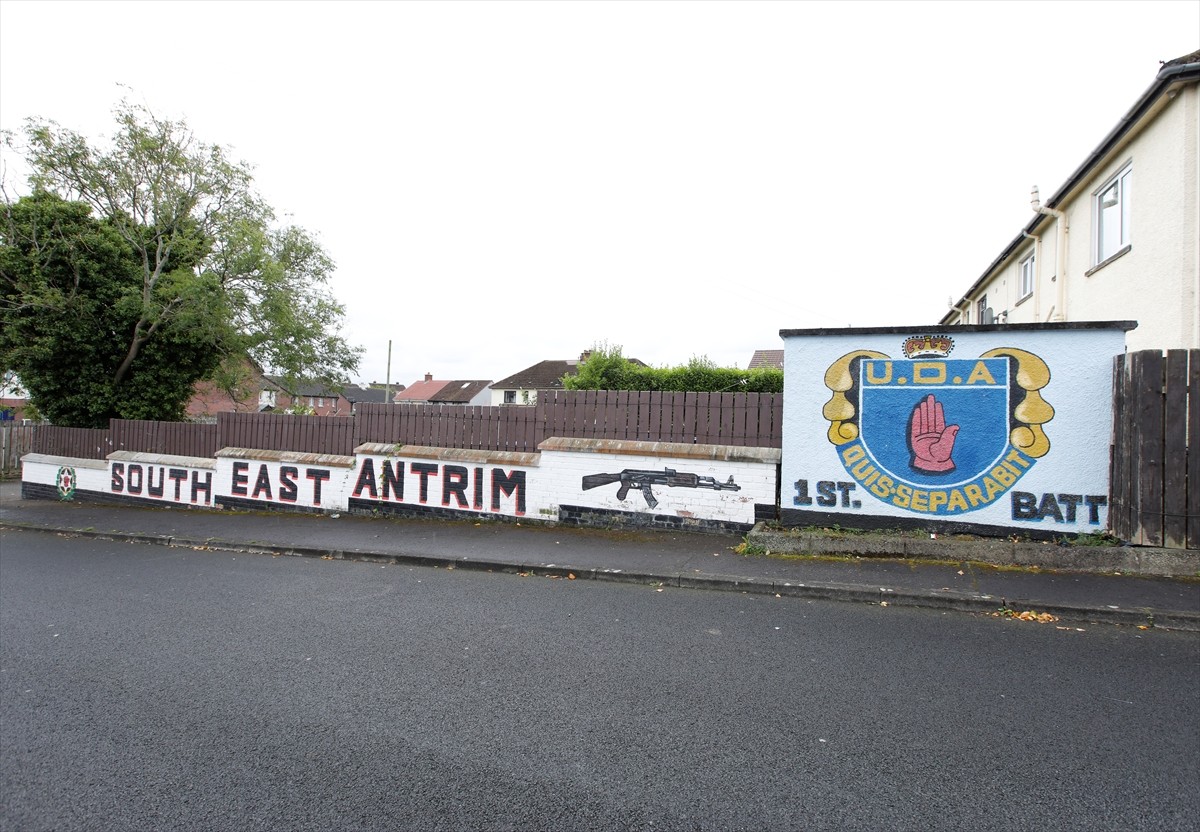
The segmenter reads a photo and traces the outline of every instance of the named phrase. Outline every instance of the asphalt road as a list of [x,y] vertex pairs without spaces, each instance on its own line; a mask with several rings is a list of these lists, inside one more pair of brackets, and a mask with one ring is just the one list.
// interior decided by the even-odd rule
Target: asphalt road
[[365,563],[236,554],[5,531],[0,541],[0,825],[5,830],[768,830],[779,829],[1012,830],[1195,830],[1200,820],[1200,637],[1193,633],[1036,623],[914,609]]

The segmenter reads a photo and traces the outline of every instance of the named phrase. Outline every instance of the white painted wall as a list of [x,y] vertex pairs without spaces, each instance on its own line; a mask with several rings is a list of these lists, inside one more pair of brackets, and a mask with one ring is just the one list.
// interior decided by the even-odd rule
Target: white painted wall
[[509,388],[507,391],[502,389],[490,389],[490,404],[495,405],[506,405],[505,396],[505,392],[511,392],[515,394],[515,401],[506,404],[524,405],[531,405],[536,404],[537,398],[537,391],[532,389],[528,390]]
[[[393,445],[363,444],[354,456],[319,455],[232,448],[222,449],[215,460],[148,454],[113,453],[106,461],[27,455],[23,460],[24,481],[52,486],[63,469],[69,470],[80,500],[89,496],[204,506],[245,505],[328,512],[373,508],[444,512],[558,522],[561,506],[607,510],[624,515],[636,523],[653,517],[745,526],[755,523],[755,504],[775,504],[778,449],[551,438],[540,453],[512,453],[404,446],[398,454]],[[650,507],[641,490],[631,488],[624,500],[618,498],[619,481],[584,490],[583,476],[632,471],[705,476],[693,488],[679,481],[649,485],[657,506]],[[193,479],[212,485],[197,495]],[[385,489],[385,466],[393,476]],[[736,488],[707,486],[728,485],[731,476]]]

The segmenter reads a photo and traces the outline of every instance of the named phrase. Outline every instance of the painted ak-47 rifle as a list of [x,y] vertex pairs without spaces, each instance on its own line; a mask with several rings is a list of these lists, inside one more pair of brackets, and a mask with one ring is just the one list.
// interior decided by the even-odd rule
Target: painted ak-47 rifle
[[735,483],[732,476],[725,482],[720,482],[710,476],[699,475],[692,473],[679,473],[674,469],[666,468],[661,471],[630,469],[626,469],[618,473],[605,473],[584,475],[582,479],[582,490],[588,490],[616,482],[620,483],[617,493],[618,499],[625,500],[631,489],[640,490],[649,508],[654,508],[659,504],[650,486],[663,485],[670,487],[702,488],[720,491],[738,491],[741,487]]

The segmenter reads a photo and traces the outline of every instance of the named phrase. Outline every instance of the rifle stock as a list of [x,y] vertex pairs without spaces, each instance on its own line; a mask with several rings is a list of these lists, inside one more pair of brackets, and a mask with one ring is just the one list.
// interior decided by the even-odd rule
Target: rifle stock
[[588,490],[605,485],[620,481],[622,479],[621,474],[611,474],[604,473],[600,474],[594,474],[584,475],[582,479],[582,486],[583,490]]

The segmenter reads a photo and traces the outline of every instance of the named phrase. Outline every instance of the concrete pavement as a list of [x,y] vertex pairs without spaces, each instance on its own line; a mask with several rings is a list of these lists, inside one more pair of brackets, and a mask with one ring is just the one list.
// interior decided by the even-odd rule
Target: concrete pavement
[[763,593],[874,604],[907,605],[983,614],[1046,613],[1060,620],[1200,631],[1200,579],[1160,578],[993,567],[971,561],[971,549],[947,539],[936,550],[938,561],[866,557],[746,555],[734,551],[744,538],[736,535],[691,534],[654,531],[610,531],[496,521],[416,520],[359,516],[196,510],[21,499],[19,481],[0,482],[0,529],[33,529],[172,546],[283,555],[404,562],[439,568],[469,569],[552,578],[621,581],[660,586]]

